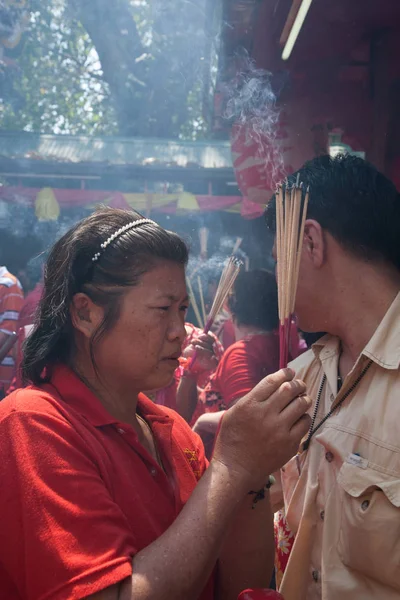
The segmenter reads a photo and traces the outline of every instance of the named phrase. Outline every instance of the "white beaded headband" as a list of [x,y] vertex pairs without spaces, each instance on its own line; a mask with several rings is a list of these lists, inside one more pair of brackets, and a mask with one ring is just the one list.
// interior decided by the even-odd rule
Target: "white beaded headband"
[[116,231],[104,242],[100,246],[101,250],[94,255],[92,259],[93,262],[96,262],[107,247],[109,245],[117,238],[124,233],[129,230],[147,223],[151,224],[156,225],[156,223],[150,219],[143,218],[145,219],[139,219],[135,221],[129,223],[125,225]]

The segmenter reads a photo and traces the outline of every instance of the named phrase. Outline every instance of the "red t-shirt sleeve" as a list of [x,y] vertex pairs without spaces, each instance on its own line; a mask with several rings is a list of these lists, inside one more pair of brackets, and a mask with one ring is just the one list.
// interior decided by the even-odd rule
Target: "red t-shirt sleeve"
[[0,479],[2,486],[0,497],[0,562],[18,587],[19,595],[27,600],[63,600],[80,599],[121,581],[132,574],[132,559],[136,551],[133,535],[123,514],[112,498],[84,440],[68,421],[56,415],[31,411],[14,411],[6,415],[0,425]]
[[258,383],[259,379],[253,368],[251,359],[243,346],[239,344],[235,344],[226,351],[218,367],[215,375],[213,379],[212,387],[221,394],[223,401],[226,406],[230,406],[235,401],[244,396],[253,389],[256,384]]

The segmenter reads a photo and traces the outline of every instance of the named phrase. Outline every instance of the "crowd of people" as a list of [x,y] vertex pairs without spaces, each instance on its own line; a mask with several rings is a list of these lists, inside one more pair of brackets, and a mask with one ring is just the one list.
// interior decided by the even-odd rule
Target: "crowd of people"
[[[48,255],[44,276],[24,301],[21,283],[3,266],[0,272],[0,347],[19,330],[26,339],[23,347],[17,344],[3,359],[0,372],[4,398],[0,404],[0,515],[0,597],[9,600],[153,600],[237,600],[242,590],[278,588],[284,600],[393,599],[400,597],[399,559],[400,455],[397,419],[400,377],[400,197],[394,185],[366,161],[353,156],[315,158],[294,174],[311,191],[302,245],[295,320],[291,323],[289,368],[279,370],[278,295],[275,274],[262,269],[241,271],[229,295],[223,317],[208,334],[186,320],[189,303],[185,275],[189,249],[180,237],[137,213],[116,209],[100,209],[78,223],[57,242]],[[266,209],[266,224],[274,233],[276,225],[274,197]]]
[[21,384],[18,369],[18,364],[21,360],[22,345],[25,335],[25,328],[31,328],[36,310],[40,300],[43,286],[42,281],[42,259],[40,255],[41,245],[40,241],[34,236],[24,240],[24,242],[6,230],[1,232],[0,239],[0,260],[2,264],[0,268],[0,399]]

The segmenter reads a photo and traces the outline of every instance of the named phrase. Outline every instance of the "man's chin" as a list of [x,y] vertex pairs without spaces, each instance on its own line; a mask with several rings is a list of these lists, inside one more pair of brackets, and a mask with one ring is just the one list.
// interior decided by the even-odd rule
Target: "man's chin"
[[309,318],[296,314],[296,323],[298,328],[302,331],[306,333],[317,333],[321,331],[321,324],[315,323],[312,318]]

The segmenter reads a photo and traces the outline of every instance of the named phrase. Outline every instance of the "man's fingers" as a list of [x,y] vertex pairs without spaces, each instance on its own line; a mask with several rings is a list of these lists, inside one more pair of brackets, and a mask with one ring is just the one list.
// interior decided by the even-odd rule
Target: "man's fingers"
[[259,402],[263,402],[267,400],[286,382],[292,381],[295,375],[294,370],[287,368],[267,376],[257,384],[249,394],[252,399]]
[[312,399],[305,395],[300,395],[294,399],[281,411],[281,415],[286,419],[290,428],[304,415],[308,412],[312,405]]

